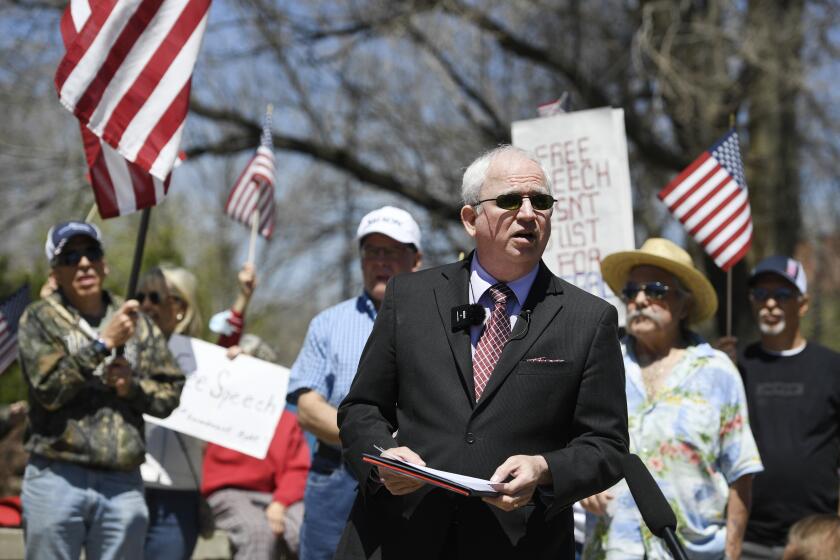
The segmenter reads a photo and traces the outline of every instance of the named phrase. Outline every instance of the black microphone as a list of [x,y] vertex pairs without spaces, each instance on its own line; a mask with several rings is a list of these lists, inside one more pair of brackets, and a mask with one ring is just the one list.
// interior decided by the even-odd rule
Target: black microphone
[[622,466],[627,484],[645,523],[651,532],[656,536],[663,539],[672,555],[677,560],[687,560],[686,554],[675,533],[677,523],[675,515],[656,482],[639,457],[634,454],[627,454],[622,459]]
[[525,337],[529,331],[531,316],[531,309],[527,309],[522,311],[519,315],[519,319],[514,326],[514,330],[518,330],[521,323],[522,316],[524,315],[525,323],[524,329],[522,329],[522,332],[516,333],[512,332],[511,335],[510,340],[517,340],[521,339]]
[[481,305],[477,304],[468,304],[451,308],[451,328],[453,332],[468,329],[472,326],[480,325],[484,323],[486,316],[485,308]]

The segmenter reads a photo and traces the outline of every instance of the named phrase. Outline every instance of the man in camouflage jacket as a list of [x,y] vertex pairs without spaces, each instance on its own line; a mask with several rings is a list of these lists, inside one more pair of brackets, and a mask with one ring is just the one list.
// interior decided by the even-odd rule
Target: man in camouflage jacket
[[[97,227],[83,222],[67,222],[53,227],[48,234],[46,250],[58,290],[28,307],[20,321],[18,333],[20,360],[29,391],[29,424],[25,444],[32,455],[24,476],[23,501],[27,558],[78,558],[83,547],[89,558],[141,558],[148,516],[139,469],[145,454],[143,413],[166,418],[178,405],[184,378],[168,349],[164,336],[149,318],[139,313],[137,300],[120,301],[103,290],[102,283],[108,271]],[[124,354],[116,355],[118,347],[124,347]]]

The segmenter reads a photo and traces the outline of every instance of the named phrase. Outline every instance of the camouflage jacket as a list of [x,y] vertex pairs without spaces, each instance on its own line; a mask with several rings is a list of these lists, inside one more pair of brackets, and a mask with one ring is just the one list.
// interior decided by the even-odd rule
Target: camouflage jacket
[[[101,380],[102,371],[111,358],[105,357],[92,345],[93,341],[80,326],[78,313],[58,291],[48,298],[29,305],[19,323],[18,338],[20,363],[29,391],[29,424],[26,435],[27,450],[42,456],[104,469],[131,470],[143,463],[145,453],[143,413],[165,418],[177,407],[185,379],[170,352],[165,337],[147,316],[140,314],[134,335],[125,346],[125,355],[135,375],[135,382],[127,397],[121,398]],[[122,303],[106,294],[107,311],[99,326],[104,327]]]

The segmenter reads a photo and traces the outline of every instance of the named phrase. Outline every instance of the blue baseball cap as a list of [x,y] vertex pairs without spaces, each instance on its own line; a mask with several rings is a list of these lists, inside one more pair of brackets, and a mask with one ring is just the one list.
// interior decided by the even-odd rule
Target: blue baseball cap
[[753,284],[759,276],[766,274],[774,274],[783,278],[792,284],[799,290],[800,294],[805,294],[807,290],[807,281],[805,272],[801,262],[795,259],[786,256],[776,255],[764,259],[755,266],[750,274],[749,285]]
[[96,242],[101,248],[102,244],[102,238],[100,230],[94,225],[86,222],[76,221],[68,221],[55,225],[49,229],[45,246],[45,252],[48,260],[51,264],[54,258],[59,255],[71,238],[78,236],[84,236],[89,238]]

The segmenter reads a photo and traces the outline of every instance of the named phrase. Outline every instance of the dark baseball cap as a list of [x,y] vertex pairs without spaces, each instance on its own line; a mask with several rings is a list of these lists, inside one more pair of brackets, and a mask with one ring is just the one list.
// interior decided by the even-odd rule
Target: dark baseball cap
[[749,284],[752,285],[759,276],[766,274],[774,274],[783,278],[792,284],[799,290],[800,294],[805,294],[807,290],[807,281],[804,269],[801,262],[795,259],[786,256],[776,255],[764,259],[757,264],[753,269],[750,275]]
[[70,239],[77,236],[83,236],[92,239],[101,249],[102,243],[102,238],[100,230],[94,225],[86,222],[76,221],[68,221],[55,225],[49,229],[45,246],[45,252],[48,260],[51,264],[54,258],[60,254]]

